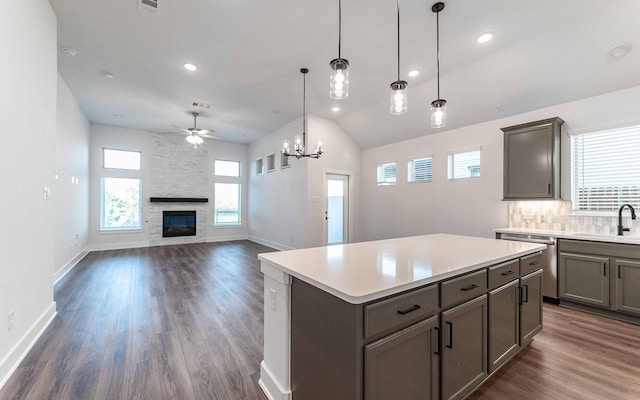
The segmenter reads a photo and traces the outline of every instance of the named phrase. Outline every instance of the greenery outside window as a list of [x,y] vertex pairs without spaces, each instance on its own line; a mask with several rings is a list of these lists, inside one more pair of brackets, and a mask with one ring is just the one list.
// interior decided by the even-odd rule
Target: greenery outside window
[[214,226],[234,226],[241,225],[241,185],[238,183],[215,183],[214,190]]
[[101,178],[101,197],[100,230],[132,230],[141,229],[141,180],[137,179],[123,178],[105,178]]

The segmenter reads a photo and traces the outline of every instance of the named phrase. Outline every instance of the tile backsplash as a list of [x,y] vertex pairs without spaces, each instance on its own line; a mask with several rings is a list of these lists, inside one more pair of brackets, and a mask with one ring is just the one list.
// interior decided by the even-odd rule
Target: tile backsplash
[[[509,227],[516,228],[541,229],[574,232],[594,233],[601,234],[616,234],[617,230],[618,220],[617,216],[596,216],[572,215],[572,205],[571,201],[561,201],[509,201]],[[637,229],[635,225],[638,221],[631,221],[629,211],[625,210],[623,216],[623,226],[632,228],[630,234],[635,234]]]

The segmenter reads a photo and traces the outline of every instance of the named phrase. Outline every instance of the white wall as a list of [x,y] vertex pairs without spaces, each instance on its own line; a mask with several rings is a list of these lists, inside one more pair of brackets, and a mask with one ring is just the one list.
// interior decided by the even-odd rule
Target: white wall
[[[302,130],[302,122],[300,118],[284,126],[250,146],[249,155],[252,165],[250,178],[249,209],[250,239],[280,249],[304,248],[324,244],[325,173],[339,173],[350,174],[352,186],[351,212],[352,216],[351,233],[351,241],[358,241],[361,235],[357,222],[359,220],[358,211],[360,176],[360,150],[349,137],[335,122],[309,114],[307,121],[307,146],[313,151],[317,139],[322,138],[325,152],[320,159],[300,159],[290,158],[291,168],[280,169],[280,153],[283,140],[288,139],[292,142],[295,135],[300,134]],[[276,153],[276,167],[275,171],[257,175],[255,169],[255,158],[264,157],[266,166],[266,156],[271,153]]]
[[[567,187],[569,172],[567,131],[594,128],[640,120],[637,105],[640,101],[640,86],[531,112],[413,139],[364,151],[363,158],[362,222],[365,240],[441,232],[493,237],[493,229],[508,226],[508,215],[507,202],[502,201],[503,134],[500,128],[557,116],[565,120],[563,128],[562,153],[563,197],[568,198]],[[482,146],[481,177],[456,181],[448,181],[446,172],[447,152]],[[406,177],[406,162],[411,158],[433,154],[433,182],[408,184]],[[376,167],[379,163],[397,161],[398,185],[376,187]]]
[[53,188],[53,199],[55,220],[54,251],[54,279],[59,278],[71,268],[82,257],[86,254],[88,249],[89,203],[89,123],[63,79],[58,74],[57,95],[57,118],[55,164],[55,180]]
[[[248,237],[247,207],[248,201],[247,177],[249,168],[247,164],[247,145],[208,139],[196,149],[187,143],[182,135],[163,134],[118,127],[92,124],[90,159],[91,168],[90,191],[90,247],[95,250],[169,244],[245,239]],[[142,181],[142,229],[136,231],[118,232],[100,232],[100,179],[106,174],[116,177],[130,175],[132,171],[103,170],[102,165],[102,148],[109,148],[141,152],[142,171],[132,173]],[[242,166],[242,176],[240,180],[242,187],[242,225],[237,227],[213,227],[214,182],[231,182],[229,178],[214,177],[214,159],[240,161]],[[197,237],[161,238],[161,210],[188,210],[197,210]],[[209,197],[209,203],[150,203],[149,197]]]
[[[0,1],[0,47],[6,55],[0,65],[0,131],[3,135],[0,150],[0,184],[2,188],[0,199],[0,210],[3,210],[0,237],[2,260],[0,264],[0,387],[29,346],[56,313],[53,298],[54,240],[54,209],[52,200],[43,200],[43,187],[51,188],[54,184],[56,123],[57,57],[56,42],[56,18],[47,0],[18,1]],[[13,310],[15,317],[13,330],[8,330],[8,315]]]

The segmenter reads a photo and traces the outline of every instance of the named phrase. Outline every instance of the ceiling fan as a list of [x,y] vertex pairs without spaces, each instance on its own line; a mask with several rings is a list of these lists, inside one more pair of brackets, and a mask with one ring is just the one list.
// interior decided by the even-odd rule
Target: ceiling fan
[[213,130],[205,129],[197,129],[197,118],[200,113],[192,112],[193,117],[194,119],[194,123],[192,128],[184,129],[181,128],[182,131],[187,134],[186,140],[196,148],[200,144],[204,143],[203,137],[212,138],[217,138],[209,134],[213,133]]

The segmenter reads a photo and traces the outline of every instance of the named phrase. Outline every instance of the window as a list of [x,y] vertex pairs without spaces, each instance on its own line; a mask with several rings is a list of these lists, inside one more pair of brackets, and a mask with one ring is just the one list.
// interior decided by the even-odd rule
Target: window
[[571,169],[572,191],[572,205],[574,211],[617,211],[622,204],[628,203],[635,207],[640,207],[640,142],[640,126],[620,128],[571,136]]
[[116,150],[112,149],[103,148],[103,168],[116,169],[139,170],[141,169],[141,153],[137,151]]
[[241,194],[241,185],[237,183],[215,183],[215,192],[214,196],[215,200],[214,211],[214,226],[232,226],[241,224],[240,204]]
[[263,174],[264,171],[263,166],[263,159],[261,158],[259,158],[255,160],[255,162],[256,174],[258,175]]
[[275,154],[273,153],[268,155],[267,156],[267,172],[271,172],[275,171]]
[[100,225],[100,230],[120,230],[141,229],[141,182],[139,179],[119,178],[105,178],[101,178],[101,195],[102,199]]
[[427,182],[432,180],[432,157],[421,158],[412,160],[408,162],[408,182]]
[[480,176],[480,150],[469,151],[456,153],[452,153],[448,155],[448,179],[456,179],[478,177]]
[[288,168],[291,166],[290,161],[288,156],[286,156],[282,151],[281,154],[281,159],[280,168],[283,169]]
[[391,185],[395,185],[396,181],[396,162],[390,163],[381,164],[377,166],[377,186]]
[[214,172],[216,176],[240,177],[240,162],[236,161],[215,160],[214,165]]

